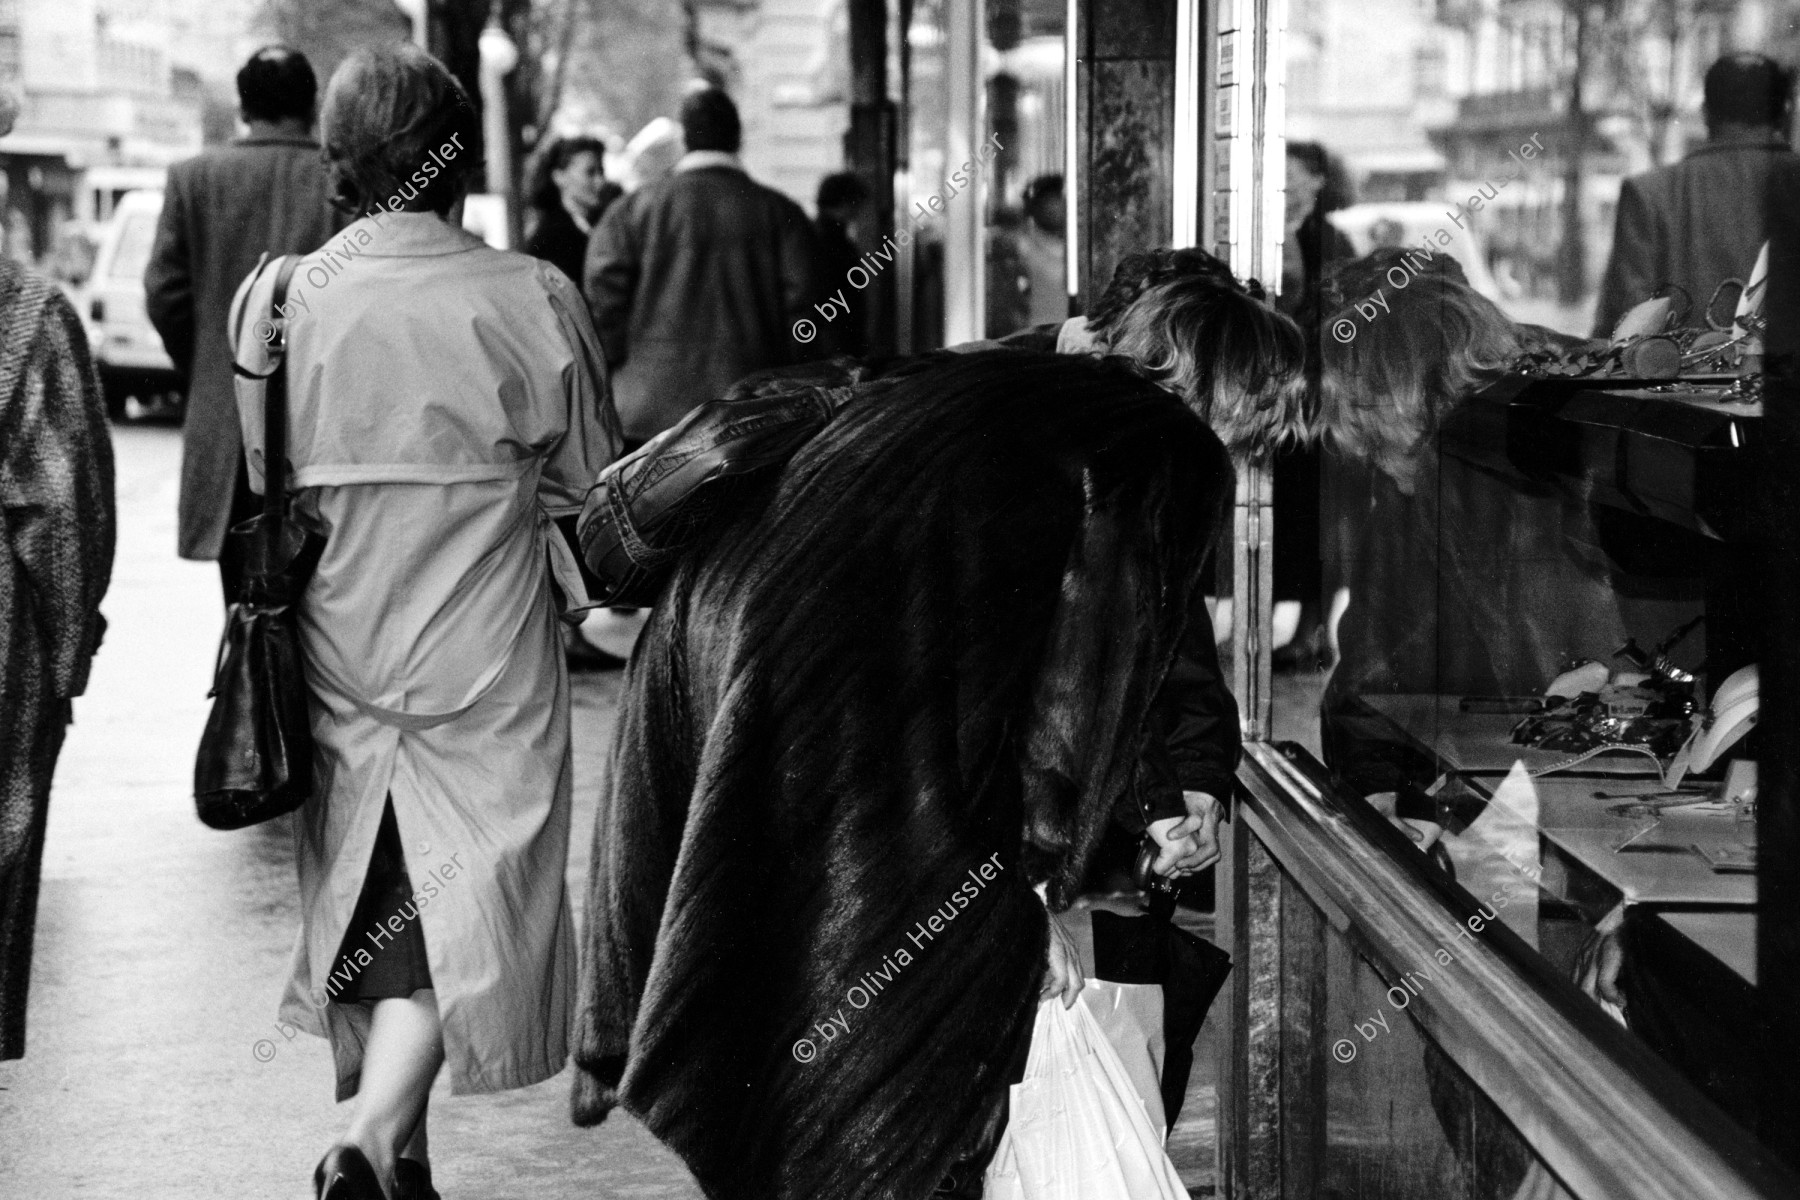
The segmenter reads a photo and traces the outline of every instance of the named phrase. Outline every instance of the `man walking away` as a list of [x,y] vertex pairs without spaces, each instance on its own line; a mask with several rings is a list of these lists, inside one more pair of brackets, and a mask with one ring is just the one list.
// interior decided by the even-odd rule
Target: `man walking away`
[[[807,216],[794,201],[749,179],[737,157],[741,136],[737,108],[724,92],[710,89],[688,96],[680,113],[687,149],[670,176],[626,196],[611,207],[589,241],[584,288],[605,353],[628,447],[649,439],[750,372],[802,360],[817,337],[815,236]],[[792,330],[801,317],[812,321],[798,340]]]
[[226,529],[256,511],[245,471],[233,385],[226,315],[235,291],[263,255],[306,254],[318,249],[336,229],[319,148],[310,134],[318,83],[306,57],[290,48],[273,46],[257,51],[239,71],[237,84],[247,136],[171,168],[156,240],[145,276],[147,312],[172,360],[189,379],[179,509],[179,554],[186,559],[219,561],[227,605],[236,598],[243,567],[227,544]]
[[1800,161],[1787,140],[1793,101],[1793,73],[1764,55],[1731,54],[1714,63],[1705,76],[1703,109],[1709,139],[1680,162],[1625,180],[1620,193],[1611,258],[1601,285],[1593,336],[1609,337],[1624,313],[1668,283],[1680,286],[1689,298],[1686,325],[1705,328],[1704,308],[1725,279],[1747,280],[1773,225],[1800,219]]

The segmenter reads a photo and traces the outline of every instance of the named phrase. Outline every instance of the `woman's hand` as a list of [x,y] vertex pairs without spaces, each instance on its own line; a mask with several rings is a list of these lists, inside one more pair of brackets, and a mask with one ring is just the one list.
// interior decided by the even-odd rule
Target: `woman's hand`
[[1065,1009],[1073,1006],[1084,985],[1084,980],[1078,951],[1074,941],[1055,916],[1046,912],[1048,931],[1047,959],[1048,965],[1044,985],[1040,992],[1040,1001],[1061,993]]
[[1217,862],[1220,856],[1218,845],[1219,806],[1216,799],[1206,792],[1183,792],[1188,814],[1185,818],[1167,818],[1151,823],[1146,831],[1161,849],[1151,867],[1152,872],[1159,875],[1179,878],[1194,874]]
[[1150,868],[1153,874],[1163,876],[1176,876],[1180,863],[1195,857],[1199,850],[1195,835],[1198,825],[1191,817],[1161,819],[1148,824],[1146,831],[1160,849]]

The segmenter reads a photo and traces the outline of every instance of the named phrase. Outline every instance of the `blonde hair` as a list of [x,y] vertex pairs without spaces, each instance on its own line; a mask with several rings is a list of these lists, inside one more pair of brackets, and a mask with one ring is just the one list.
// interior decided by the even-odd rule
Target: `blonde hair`
[[[1324,439],[1344,454],[1369,463],[1403,484],[1411,482],[1418,450],[1435,436],[1446,406],[1507,371],[1520,354],[1539,340],[1530,328],[1516,325],[1498,306],[1469,286],[1456,260],[1440,254],[1426,263],[1417,251],[1385,248],[1336,270],[1321,289],[1324,334],[1320,339],[1320,421]],[[1405,283],[1396,287],[1390,276],[1396,269]],[[1369,299],[1380,294],[1382,306]]]
[[1159,251],[1127,256],[1090,318],[1090,331],[1112,353],[1126,357],[1142,373],[1181,398],[1208,423],[1230,451],[1260,457],[1281,446],[1311,440],[1314,425],[1304,381],[1305,343],[1297,324],[1262,300],[1259,286],[1241,284],[1220,261],[1200,250]]

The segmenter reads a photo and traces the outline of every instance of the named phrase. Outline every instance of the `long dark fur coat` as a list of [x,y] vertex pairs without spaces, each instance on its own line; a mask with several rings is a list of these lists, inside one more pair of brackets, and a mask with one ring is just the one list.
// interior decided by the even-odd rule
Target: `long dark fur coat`
[[1132,785],[1150,699],[1168,669],[1231,485],[1230,463],[1216,437],[1174,398],[1113,364],[1001,351],[933,360],[871,385],[677,572],[650,621],[631,667],[595,841],[577,1025],[575,1118],[586,1125],[621,1103],[683,1157],[709,1196],[726,1200],[912,1200],[926,1196],[976,1145],[1005,1100],[1009,1066],[1029,1033],[1045,962],[1046,917],[1031,885],[1045,881],[1052,906],[1067,906],[1113,805]]

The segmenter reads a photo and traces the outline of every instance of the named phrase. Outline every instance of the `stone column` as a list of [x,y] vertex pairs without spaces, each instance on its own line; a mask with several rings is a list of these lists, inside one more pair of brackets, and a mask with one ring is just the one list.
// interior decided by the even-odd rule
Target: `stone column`
[[1119,260],[1129,251],[1168,245],[1172,220],[1171,193],[1175,83],[1175,0],[1076,0],[1078,20],[1070,33],[1070,51],[1076,55],[1076,187],[1079,305],[1085,311],[1104,288]]

